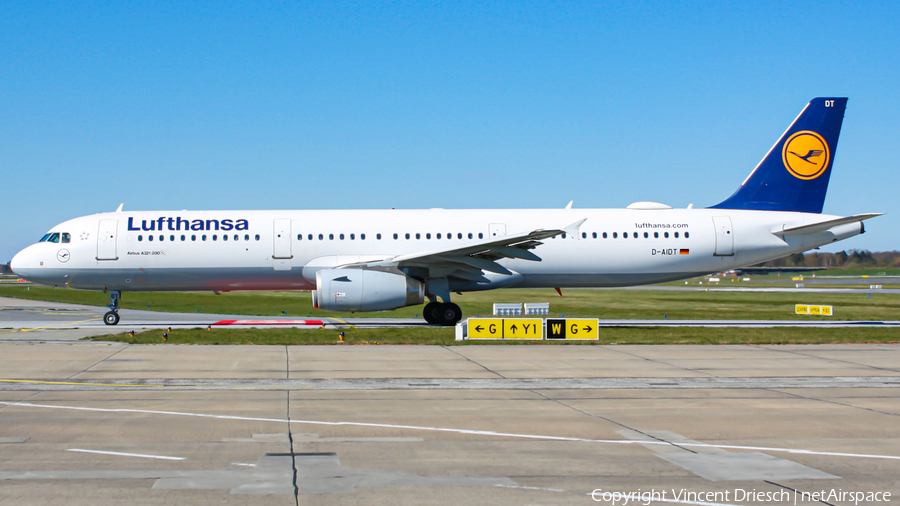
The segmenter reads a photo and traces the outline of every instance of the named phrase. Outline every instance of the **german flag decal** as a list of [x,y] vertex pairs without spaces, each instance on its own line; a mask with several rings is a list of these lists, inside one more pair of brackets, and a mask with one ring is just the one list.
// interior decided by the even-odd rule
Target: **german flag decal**
[[689,249],[680,249],[680,255],[688,255],[689,253]]

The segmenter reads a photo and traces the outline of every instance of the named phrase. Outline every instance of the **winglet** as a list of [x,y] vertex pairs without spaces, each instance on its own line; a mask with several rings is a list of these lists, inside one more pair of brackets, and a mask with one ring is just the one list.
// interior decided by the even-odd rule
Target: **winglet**
[[124,203],[120,203],[116,210],[114,211],[117,213],[122,211],[123,209]]
[[568,235],[577,240],[581,239],[580,230],[580,226],[588,219],[586,218],[580,220],[569,225],[563,229]]
[[566,211],[567,210],[573,209],[572,208],[574,201],[570,201],[565,207]]

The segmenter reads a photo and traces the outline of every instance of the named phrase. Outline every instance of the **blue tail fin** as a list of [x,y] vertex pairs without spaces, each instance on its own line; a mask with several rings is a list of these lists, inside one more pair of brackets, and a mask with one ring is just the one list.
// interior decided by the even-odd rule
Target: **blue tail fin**
[[847,98],[813,98],[770,150],[756,168],[732,196],[711,208],[783,211],[822,213],[823,206],[846,106]]

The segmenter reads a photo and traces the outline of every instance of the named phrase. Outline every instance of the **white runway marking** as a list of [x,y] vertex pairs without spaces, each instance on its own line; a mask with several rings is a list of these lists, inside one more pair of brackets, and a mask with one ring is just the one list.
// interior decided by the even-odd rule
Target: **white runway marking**
[[104,451],[72,448],[66,450],[72,452],[76,452],[122,456],[168,460],[185,460],[184,458],[180,457],[153,455],[143,454],[127,453],[108,451]]
[[[559,436],[526,434],[467,429],[361,422],[331,422],[327,421],[268,418],[167,411],[123,408],[99,408],[72,406],[36,404],[30,403],[0,401],[1,405],[50,409],[71,410],[110,413],[127,413],[206,418],[221,420],[250,421],[309,425],[366,427],[438,432],[499,437],[554,441],[565,441],[607,444],[642,445],[671,445],[671,443],[660,441],[595,439]],[[801,449],[696,443],[686,443],[678,442],[679,447],[711,448],[768,452],[781,452],[793,454],[893,460],[900,460],[900,456],[820,451]]]
[[555,492],[566,492],[566,490],[560,489],[540,487],[530,486],[506,485],[498,485],[493,486],[504,488],[508,488],[530,490],[552,491]]

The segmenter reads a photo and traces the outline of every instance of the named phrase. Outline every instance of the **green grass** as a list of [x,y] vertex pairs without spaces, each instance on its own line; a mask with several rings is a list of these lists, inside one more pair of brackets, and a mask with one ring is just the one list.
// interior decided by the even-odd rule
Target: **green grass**
[[[813,320],[824,317],[794,315],[794,304],[833,305],[835,313],[832,320],[895,320],[900,318],[900,296],[874,293],[870,300],[865,294],[774,293],[695,291],[690,292],[625,290],[564,290],[562,298],[551,289],[511,289],[455,295],[453,300],[461,306],[464,316],[490,315],[492,302],[550,302],[551,316],[594,317],[605,319],[661,319],[665,316],[670,319],[768,319]],[[422,305],[378,313],[336,313],[312,309],[309,292],[228,292],[218,296],[208,292],[130,292],[123,294],[122,308],[177,312],[195,312],[219,314],[276,315],[327,317],[377,316],[410,318],[422,312]],[[74,303],[101,306],[107,304],[103,293],[30,286],[0,286],[0,296]]]
[[[387,344],[456,345],[523,344],[539,345],[678,344],[813,344],[840,343],[894,343],[900,341],[900,334],[893,329],[861,328],[838,329],[806,328],[649,328],[644,327],[600,328],[600,341],[583,342],[533,341],[473,341],[455,342],[453,328],[422,328],[386,329],[381,328],[345,329],[344,345]],[[175,330],[168,333],[167,344],[193,344],[288,345],[339,344],[339,330],[285,329],[274,329],[219,329],[207,330],[197,329]],[[162,344],[163,330],[136,333],[134,338],[127,333],[87,338],[96,341],[115,341],[136,344]]]

